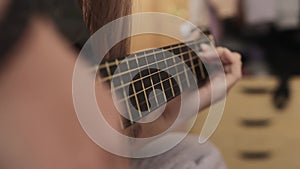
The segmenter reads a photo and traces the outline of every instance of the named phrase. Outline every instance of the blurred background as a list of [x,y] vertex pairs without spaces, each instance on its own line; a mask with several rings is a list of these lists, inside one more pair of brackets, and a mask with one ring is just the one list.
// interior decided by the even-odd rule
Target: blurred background
[[[224,46],[241,53],[243,57],[244,65],[243,69],[244,77],[230,93],[222,121],[211,140],[219,147],[230,169],[269,169],[280,169],[285,168],[298,169],[300,165],[298,158],[300,154],[300,108],[300,55],[300,0],[294,0],[178,0],[136,0],[134,6],[134,12],[162,12],[172,14],[189,20],[197,26],[208,28],[214,35],[218,46]],[[77,4],[72,5],[67,1],[57,12],[61,15],[57,19],[63,31],[78,50],[83,45],[88,36],[83,24]],[[132,38],[132,52],[151,47],[159,47],[178,42],[172,38],[149,34]],[[198,120],[192,131],[194,134],[199,134],[207,113],[203,112],[199,115]],[[181,29],[183,25],[179,25],[177,29]]]

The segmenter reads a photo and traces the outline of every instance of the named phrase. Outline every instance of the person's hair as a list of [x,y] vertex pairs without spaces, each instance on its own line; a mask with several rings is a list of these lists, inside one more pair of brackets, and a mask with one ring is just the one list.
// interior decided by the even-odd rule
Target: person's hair
[[[132,4],[131,0],[79,0],[79,2],[82,8],[83,14],[84,19],[87,27],[89,30],[91,34],[95,33],[96,31],[108,23],[126,15],[130,15],[132,11]],[[130,38],[124,40],[119,43],[113,48],[112,48],[106,56],[107,57],[114,58],[126,55],[129,53],[130,47]],[[122,24],[122,29],[125,29],[125,31],[129,31],[126,29],[131,25],[125,25],[125,22],[123,26]]]
[[[132,0],[79,0],[83,13],[83,17],[85,21],[86,25],[90,32],[92,34],[108,23],[113,21],[121,17],[132,14]],[[126,55],[130,52],[130,38],[127,38],[119,43],[109,51],[105,58],[115,58],[120,57]],[[132,137],[138,137],[141,131],[141,125],[137,123],[127,128],[127,134]],[[121,30],[130,31],[127,29],[131,25],[125,25],[129,23],[125,23],[116,31],[123,31]]]

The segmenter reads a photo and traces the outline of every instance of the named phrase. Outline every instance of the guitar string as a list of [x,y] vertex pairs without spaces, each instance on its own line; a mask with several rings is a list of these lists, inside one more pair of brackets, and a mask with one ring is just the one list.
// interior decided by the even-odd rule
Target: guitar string
[[[153,77],[152,76],[162,73],[159,71],[154,73],[153,73],[143,77],[144,78],[140,78],[122,85],[115,88],[114,89],[115,91],[126,87],[133,83],[134,83],[144,80],[149,77]],[[196,55],[192,56],[193,57],[187,59],[181,60],[182,61],[171,66],[165,68],[160,71],[165,71],[170,69],[172,68],[179,67],[177,66],[184,64],[182,63],[186,63],[190,62],[191,58],[193,60],[199,58],[197,57],[199,56]],[[189,54],[190,52],[191,51],[187,52],[186,52],[182,54],[177,55],[173,55],[175,56],[175,58],[179,56],[181,56],[185,54]],[[169,58],[164,60],[169,60],[173,59],[173,57],[171,57]],[[142,66],[145,68],[146,68],[150,65],[146,66]],[[161,63],[165,61],[163,61],[158,62]],[[150,64],[153,65],[157,63],[155,63]],[[136,70],[138,69],[137,67]],[[199,66],[198,64],[197,66]]]
[[[137,93],[136,93],[128,97],[121,100],[122,102],[127,101],[127,100],[132,98],[133,97],[137,97],[138,94],[143,93],[141,92]],[[196,74],[195,67],[196,67],[200,65],[203,66],[201,62],[199,63],[201,64],[197,64],[195,65],[192,61],[191,64],[192,62],[191,66],[192,68],[195,72]],[[141,104],[146,104],[144,103],[149,101],[147,100],[154,98],[152,97],[148,98],[145,98],[145,101],[141,102]],[[186,69],[185,71],[179,72],[175,75],[177,76],[181,76],[180,75],[186,72]],[[164,80],[162,81],[164,82],[169,80],[174,77],[170,77]],[[163,88],[165,87],[161,85],[164,90],[164,91],[172,89],[170,88],[172,87],[170,87],[166,89]],[[154,86],[149,86],[151,87],[149,87],[145,89],[144,90],[144,91],[149,89],[153,87]],[[186,80],[182,80],[180,81],[184,81],[183,82],[188,80],[187,76],[185,76],[186,78]],[[155,86],[159,85],[159,83],[163,84],[161,83],[163,82],[160,82],[158,83],[154,85]],[[128,112],[129,113],[132,115],[132,111]],[[185,63],[189,60],[185,60],[184,63]],[[173,94],[172,96],[174,97],[177,96]],[[161,105],[157,103],[158,107],[159,106]],[[148,107],[148,112],[150,112],[149,108]],[[191,51],[189,51],[189,54],[191,54]],[[174,84],[177,86],[178,86],[178,84]],[[202,71],[203,71],[204,70],[199,69]],[[159,94],[162,95],[162,93]],[[138,113],[141,114],[141,112]],[[204,76],[203,74],[202,77]],[[182,62],[181,64],[183,64]],[[200,72],[202,73],[204,72]]]
[[[128,99],[131,99],[133,97],[137,97],[137,95],[144,92],[145,94],[145,91],[153,87],[153,86],[151,86],[147,88],[142,87],[144,88],[139,92],[127,97],[128,98],[123,98],[123,99],[119,101],[119,103],[122,102],[126,101],[126,105],[129,106],[127,105],[128,103]],[[153,99],[155,96],[154,97],[150,97],[150,98],[145,97],[145,101],[141,102],[140,106],[142,104],[143,104],[148,103],[148,101],[149,99]],[[154,86],[157,86],[161,83],[165,82],[169,80],[174,77],[170,77],[166,79],[161,82],[155,84]],[[181,72],[179,72],[175,75],[179,77],[182,74],[186,72],[186,70],[185,70]],[[165,89],[165,88],[166,87],[162,86],[164,89],[164,91],[172,89],[170,87]],[[133,115],[131,111],[129,110],[130,117],[134,116]],[[184,63],[188,61],[189,60],[185,60],[185,62],[183,63],[183,62],[176,65],[178,66],[180,64],[184,64]],[[150,113],[150,106],[148,106],[148,104],[147,105],[148,110]],[[191,65],[194,66],[199,66],[199,64],[197,65]],[[141,112],[139,112],[140,117],[141,116]],[[180,80],[183,81],[183,82],[188,80]],[[188,79],[188,77],[185,78]],[[167,69],[169,68],[164,68]]]
[[[148,102],[148,100],[153,99],[154,97],[150,97],[147,99],[144,100],[146,101],[142,101],[139,105],[142,105]],[[124,103],[125,101],[127,105],[128,103],[128,101],[127,100],[133,97],[137,97],[135,95],[131,95],[131,97],[123,100]],[[131,118],[135,117],[131,111],[130,109],[129,109],[128,115],[129,113]],[[167,103],[167,100],[165,100],[165,103],[161,104],[157,104],[157,107],[159,107],[164,104]],[[140,118],[144,117],[142,114],[142,112],[138,112],[140,117]],[[147,110],[148,110],[148,113],[152,112],[151,111],[149,107]],[[173,86],[178,87],[179,87],[179,86],[177,83]],[[162,93],[160,93],[160,94],[156,96],[156,97],[161,95],[165,95]],[[183,82],[187,80],[185,79],[183,80],[181,81]],[[165,90],[169,90],[172,88],[168,88]],[[173,96],[173,98],[177,97],[175,96],[177,95]],[[133,120],[129,120],[132,122],[133,122]],[[180,72],[183,73],[185,72]],[[140,116],[141,115],[143,116]]]
[[[191,50],[186,51],[188,52],[177,54],[179,55],[172,56],[171,58],[167,58],[163,59],[164,60],[158,63],[165,62],[166,64],[166,60],[169,60],[175,57],[182,56],[182,58],[184,54],[189,54],[189,59],[184,60],[184,63],[181,63],[177,64],[177,66],[181,64],[183,64],[189,61],[191,62],[191,66],[195,73],[196,73],[195,68],[197,66],[199,66],[199,63],[198,65],[194,65],[193,60],[196,59],[192,56],[191,58]],[[171,87],[166,89],[165,88],[162,84],[162,83],[167,81],[174,77],[170,77],[160,82],[161,86],[162,87],[164,91],[171,89]],[[185,45],[181,45],[180,48],[178,44],[177,48],[173,48],[165,49],[166,50],[173,50],[177,49],[181,50],[183,46],[184,47],[188,47]],[[140,92],[139,93],[135,93],[135,94],[128,97],[122,100],[125,101],[133,97],[136,97]],[[179,71],[176,75],[176,76],[180,76],[182,73],[186,73],[186,68],[185,70],[179,73]],[[153,48],[153,53],[149,54],[148,56],[154,55],[155,59],[156,59],[156,57],[154,54],[155,50]],[[149,90],[147,89],[153,88],[153,86],[156,86],[160,84],[158,83],[151,87],[149,87],[143,90]],[[148,100],[152,98],[150,97],[149,99],[145,98],[146,100],[140,103],[143,104],[148,101]],[[127,112],[132,116],[132,112],[131,111]],[[194,42],[193,43],[194,46],[197,42],[198,41]],[[175,97],[174,92],[172,93],[173,97]],[[135,56],[134,60],[137,60],[136,55]],[[150,108],[148,108],[149,113],[150,112]],[[186,79],[188,79],[187,75],[186,74]],[[168,68],[164,68],[166,69],[170,69],[170,67]],[[130,60],[127,60],[127,64],[128,62]],[[177,86],[178,86],[178,84],[174,84]],[[156,61],[155,64],[158,64]],[[146,57],[146,61],[148,61],[147,59]],[[157,101],[156,103],[159,105]],[[164,50],[163,55],[165,52]],[[153,74],[154,75],[149,75],[151,76],[155,75]],[[146,56],[145,54],[144,58]],[[133,82],[129,83],[132,84],[132,83]],[[173,88],[175,87],[173,86],[172,86]],[[129,118],[132,119],[132,118],[133,117]],[[182,80],[185,81],[187,80]],[[191,43],[190,45],[192,45]],[[145,51],[144,53],[146,53]],[[174,67],[173,65],[172,67]],[[156,72],[155,74],[157,74]],[[107,64],[106,65],[107,67]],[[149,64],[148,65],[149,67]],[[140,111],[139,112],[140,114]]]
[[[142,93],[150,89],[154,87],[152,86],[157,86],[161,83],[165,82],[173,78],[174,77],[170,77],[165,79],[164,80],[159,82],[154,85],[149,86],[151,87],[144,88],[140,91],[135,93],[136,94],[131,95],[126,98],[123,98],[123,99],[119,101],[122,102],[126,101],[131,98],[137,96],[137,95]],[[131,85],[131,84],[142,80],[145,79],[144,77],[143,79],[139,79],[135,81],[133,81],[129,83],[126,84],[128,85],[124,85],[123,88],[126,86]],[[177,76],[179,77],[182,74],[186,72],[188,70],[183,70],[185,71],[178,72],[174,75]],[[184,60],[184,62],[178,63],[177,65],[171,66],[173,67],[183,64],[184,64],[189,61],[189,59],[185,59],[187,60]],[[191,65],[194,70],[196,69],[194,68],[198,66],[202,63],[198,64],[195,64]],[[164,71],[171,68],[169,67],[166,68],[160,71]],[[116,91],[122,88],[119,87],[116,89],[113,90]],[[172,88],[166,88],[166,89],[163,87],[165,90],[169,90]],[[156,72],[158,73],[154,73],[156,74],[160,74],[162,72]],[[187,79],[188,79],[187,75],[186,78]],[[196,73],[195,71],[194,73]]]
[[[140,107],[139,105],[147,104],[147,109],[149,113],[150,111],[150,106],[148,104],[149,100],[161,95],[165,96],[165,94],[161,93],[158,95],[151,97],[147,98],[145,93],[147,89],[148,90],[151,89],[153,86],[149,86],[151,87],[144,88],[140,91],[122,99],[117,102],[122,103],[126,103],[127,110],[131,120],[134,116],[130,109],[128,103],[129,105],[128,100],[134,97],[136,98],[138,94],[144,93],[145,101],[139,102],[141,103],[136,106]],[[164,82],[168,81],[174,77],[170,77],[163,80],[164,81],[155,84],[154,86],[162,85],[161,84]],[[179,72],[177,72],[175,76],[179,77],[181,74],[185,73],[186,70]],[[173,88],[170,87],[166,88],[163,85],[162,87],[164,92]],[[142,112],[138,111],[140,117],[143,117]],[[188,78],[183,79],[185,80],[181,80],[179,81],[184,82],[188,80]],[[196,67],[203,63],[198,64],[194,65]],[[174,98],[177,95],[173,95]],[[174,87],[178,86],[178,84],[174,84],[177,85]],[[179,64],[183,64],[185,63],[181,63]],[[166,102],[167,102],[166,98],[165,101]],[[159,107],[159,104],[158,105]]]
[[[139,70],[143,68],[146,68],[152,65],[157,64],[155,63],[150,63],[152,64],[147,64],[143,66],[138,67],[127,71],[117,73],[117,74],[112,75],[110,74],[107,78],[103,78],[102,81],[104,82],[109,81],[114,78],[121,77],[123,75],[129,74],[134,71]],[[182,55],[187,54],[192,51],[189,50],[184,53],[179,53],[181,54],[174,55],[168,58],[160,59],[162,60],[157,63],[161,63],[167,61],[165,60],[170,60],[179,56],[184,56]],[[134,59],[130,60],[132,61],[134,60],[138,62],[138,59],[136,55],[135,55]],[[155,58],[155,55],[151,54],[149,55],[142,56],[145,57],[150,56],[154,56]],[[163,51],[165,52],[160,52],[163,54],[168,51]],[[129,62],[128,58],[127,60],[127,64]],[[108,69],[110,70],[107,66],[106,68],[108,71]],[[146,60],[148,59],[146,58],[145,58]],[[197,44],[192,44],[195,45]]]
[[[184,47],[189,47],[191,45],[200,44],[202,41],[202,43],[204,42],[208,42],[202,39],[198,39],[200,40],[189,41],[191,42],[182,43],[174,45],[172,45],[156,49],[156,48],[146,50],[146,51],[135,53],[130,55],[138,55],[142,53],[149,52],[151,51],[152,53],[145,55],[143,55],[143,57],[152,56],[150,55],[162,53],[162,50],[171,50],[178,49]],[[102,65],[97,66],[97,69],[105,69],[106,67],[106,65],[104,64],[100,64]],[[112,66],[117,66],[119,65],[115,63],[117,62],[112,62],[107,65]],[[128,61],[132,61],[136,59],[134,58],[130,58],[132,59],[128,59]],[[154,50],[160,50],[155,52],[157,53],[153,53]],[[117,61],[119,61],[118,57],[116,60]],[[121,60],[124,58],[120,59]],[[172,47],[173,46],[175,47]],[[164,48],[166,49],[163,49]]]
[[[140,91],[125,98],[120,99],[119,102],[123,102],[129,99],[138,95],[139,94],[143,93],[143,92],[145,89],[145,91],[150,89],[153,87],[151,86],[149,87],[148,87],[144,89],[143,90],[143,91]],[[166,78],[163,80],[161,81],[164,82],[165,82],[173,78],[173,76]],[[182,72],[178,72],[176,75],[176,76],[180,76],[182,74],[186,72],[184,71],[180,71]],[[158,86],[160,82],[154,85],[152,86]],[[168,88],[166,88],[166,90],[170,90],[172,88],[170,87]],[[185,79],[180,81],[182,81],[182,82],[186,81]],[[197,66],[199,66],[199,64],[194,65]]]

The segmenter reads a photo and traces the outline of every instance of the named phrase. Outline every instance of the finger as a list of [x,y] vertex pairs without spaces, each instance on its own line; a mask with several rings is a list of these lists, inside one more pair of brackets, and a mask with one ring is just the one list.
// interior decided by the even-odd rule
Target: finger
[[228,49],[226,48],[220,47],[216,49],[218,50],[217,51],[220,57],[220,60],[221,58],[223,64],[232,64],[233,60],[232,56],[232,52]]
[[200,56],[200,59],[204,62],[210,64],[215,64],[220,63],[220,59],[217,55],[216,53],[211,53],[201,52],[197,54],[199,55],[197,56]]
[[[237,82],[238,80],[242,78],[242,64],[241,60],[236,60],[234,64],[233,64],[227,68],[226,67],[226,71],[229,71],[226,74],[228,85],[231,86]],[[237,58],[240,56],[238,55],[234,56]]]
[[212,64],[213,63],[217,63],[221,60],[220,59],[218,55],[214,49],[215,48],[213,48],[210,46],[206,44],[202,44],[201,47],[202,51],[198,53],[201,58],[201,60],[202,58],[204,62]]
[[210,45],[206,44],[201,44],[200,46],[202,50],[202,51],[207,52],[208,51],[212,51],[213,49]]
[[229,50],[224,49],[223,53],[222,58],[226,59],[227,61],[231,63],[231,64],[224,65],[224,70],[226,74],[226,79],[228,87],[228,89],[232,88],[233,85],[240,79],[241,79],[242,75],[242,66],[241,55],[237,53],[229,51]]
[[227,74],[232,72],[231,67],[230,65],[225,65],[224,67],[223,65],[224,71],[226,74]]

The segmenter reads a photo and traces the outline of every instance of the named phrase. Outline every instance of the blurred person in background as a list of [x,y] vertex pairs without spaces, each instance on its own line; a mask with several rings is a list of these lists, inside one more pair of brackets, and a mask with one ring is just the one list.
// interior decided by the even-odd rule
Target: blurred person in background
[[[191,19],[195,24],[200,26],[205,25],[209,25],[213,33],[217,35],[217,43],[242,53],[245,64],[244,71],[246,75],[275,75],[278,79],[278,85],[273,92],[273,103],[276,108],[283,109],[287,106],[291,93],[289,86],[289,81],[292,76],[300,74],[300,61],[299,57],[300,53],[300,0],[263,0],[230,0],[226,1],[210,0],[190,0],[192,12]],[[212,22],[207,19],[212,17],[210,16],[217,16],[216,22]],[[204,15],[206,19],[198,18],[198,14]],[[214,10],[201,10],[202,14],[198,9],[209,8]]]
[[283,109],[287,106],[291,93],[289,86],[289,81],[293,75],[300,74],[300,58],[299,60],[300,52],[300,0],[287,0],[283,1],[277,0],[268,0],[263,2],[256,0],[257,1],[244,0],[240,2],[243,16],[243,23],[251,29],[246,29],[249,33],[249,37],[263,49],[264,54],[273,74],[274,74],[278,77],[279,81],[278,87],[274,91],[273,98],[273,102],[276,108]]
[[[114,156],[100,148],[91,141],[80,126],[73,107],[72,92],[72,81],[73,71],[75,63],[76,53],[70,43],[60,32],[53,18],[54,16],[53,11],[58,3],[54,3],[50,0],[0,0],[0,62],[1,66],[0,79],[1,79],[0,90],[0,169],[72,169],[81,168],[98,169],[103,168],[124,169],[128,168],[128,164],[127,160]],[[109,117],[107,117],[111,125],[117,129],[121,128],[118,122],[119,118],[112,113],[115,112],[110,95],[104,87],[100,85],[96,87],[102,97],[98,97],[103,104],[103,112],[110,112]]]

